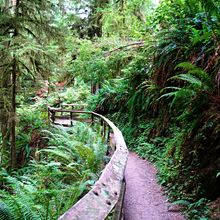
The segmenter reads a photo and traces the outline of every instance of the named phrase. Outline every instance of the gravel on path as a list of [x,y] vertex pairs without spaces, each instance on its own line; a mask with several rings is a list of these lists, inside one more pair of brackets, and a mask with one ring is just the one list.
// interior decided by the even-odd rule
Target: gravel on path
[[167,198],[163,195],[164,193],[161,186],[157,184],[156,175],[157,171],[155,167],[149,162],[140,158],[134,153],[130,151],[129,155],[126,170],[125,169],[126,188],[124,202],[124,206],[125,220],[186,220],[181,213],[167,201]]

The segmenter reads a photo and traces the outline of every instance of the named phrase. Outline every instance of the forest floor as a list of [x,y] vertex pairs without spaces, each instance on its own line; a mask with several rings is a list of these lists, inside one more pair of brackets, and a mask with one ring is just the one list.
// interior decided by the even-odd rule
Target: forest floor
[[134,153],[130,151],[129,155],[126,170],[125,169],[126,189],[124,203],[125,220],[185,220],[184,216],[180,212],[179,207],[171,205],[163,194],[164,194],[162,187],[157,183],[156,176],[157,171],[155,167],[149,162],[145,160],[141,159]]

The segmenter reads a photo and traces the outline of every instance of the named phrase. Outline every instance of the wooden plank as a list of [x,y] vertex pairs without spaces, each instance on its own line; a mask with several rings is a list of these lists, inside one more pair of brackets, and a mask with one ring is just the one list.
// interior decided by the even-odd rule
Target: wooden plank
[[76,121],[84,122],[91,123],[91,121],[92,123],[91,118],[77,118]]
[[58,112],[64,112],[69,113],[67,112],[79,113],[84,114],[82,113],[88,114],[92,114],[92,112],[81,110],[79,110],[65,109],[66,110],[58,108],[53,109],[52,107],[51,111]]
[[70,120],[70,115],[56,115],[55,118],[58,119]]
[[61,104],[61,106],[62,106],[66,107],[64,106],[69,107],[67,106],[74,107],[86,107],[89,105],[85,104],[77,104],[71,103],[73,104]]
[[69,118],[68,120],[58,119],[56,119],[53,123],[53,124],[62,126],[66,126],[70,127],[71,125]]
[[49,106],[48,105],[48,110],[50,111],[63,110],[61,108],[57,108]]
[[124,219],[123,206],[125,192],[126,186],[126,184],[125,179],[122,184],[121,190],[120,194],[119,199],[114,209],[115,211],[114,210],[113,220],[120,220]]
[[86,104],[80,104],[76,103],[72,103],[70,104],[61,104],[61,106],[89,106]]

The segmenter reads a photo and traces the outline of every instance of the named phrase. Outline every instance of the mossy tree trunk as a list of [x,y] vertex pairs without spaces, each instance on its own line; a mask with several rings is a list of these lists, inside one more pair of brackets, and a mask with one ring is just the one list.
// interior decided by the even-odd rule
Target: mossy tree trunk
[[[2,139],[2,143],[0,151],[0,163],[1,165],[4,161],[4,157],[8,157],[9,155],[5,156],[7,155],[9,151],[10,135],[9,121],[10,113],[10,98],[11,76],[8,70],[9,67],[8,64],[10,61],[9,57],[9,53],[7,49],[10,46],[8,42],[4,42],[3,45],[6,49],[7,50],[2,50],[0,54],[1,65],[0,70],[0,122],[0,126]],[[10,6],[10,2],[9,0],[5,0],[4,3],[6,11]],[[0,30],[0,34],[4,37],[4,33],[1,32],[5,30]],[[10,37],[8,33],[6,37]]]
[[96,0],[91,7],[91,15],[89,17],[89,22],[91,26],[88,31],[88,35],[90,38],[97,37],[102,37],[102,20],[103,14],[101,10],[102,9],[103,9],[109,4],[109,0]]
[[6,73],[5,75],[4,70],[3,68],[0,70],[2,73],[0,80],[1,83],[0,88],[0,125],[2,138],[2,142],[0,158],[0,163],[4,162],[3,161],[3,157],[5,156],[5,152],[8,152],[9,148],[10,135],[9,124],[9,109],[10,107],[9,102],[10,104],[9,96],[10,88],[9,90],[10,80],[10,75]]
[[12,97],[11,104],[12,108],[11,115],[11,168],[16,168],[16,88],[17,70],[17,62],[15,57],[13,61],[12,76]]

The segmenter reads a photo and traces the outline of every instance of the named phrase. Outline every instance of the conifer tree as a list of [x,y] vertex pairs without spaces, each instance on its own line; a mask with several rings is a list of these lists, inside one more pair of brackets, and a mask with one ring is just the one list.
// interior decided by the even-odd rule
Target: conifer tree
[[[0,63],[1,79],[1,96],[0,101],[1,105],[0,114],[0,118],[2,138],[3,143],[1,152],[10,151],[10,164],[12,168],[16,168],[16,142],[15,138],[16,118],[16,99],[18,78],[24,75],[30,75],[34,80],[38,74],[45,75],[46,71],[45,67],[46,61],[48,60],[47,47],[50,37],[55,35],[55,30],[52,24],[52,10],[51,12],[52,2],[44,0],[43,1],[35,0],[14,0],[12,1],[6,0],[4,1],[0,1],[0,41],[1,59]],[[8,147],[6,145],[10,143]]]

